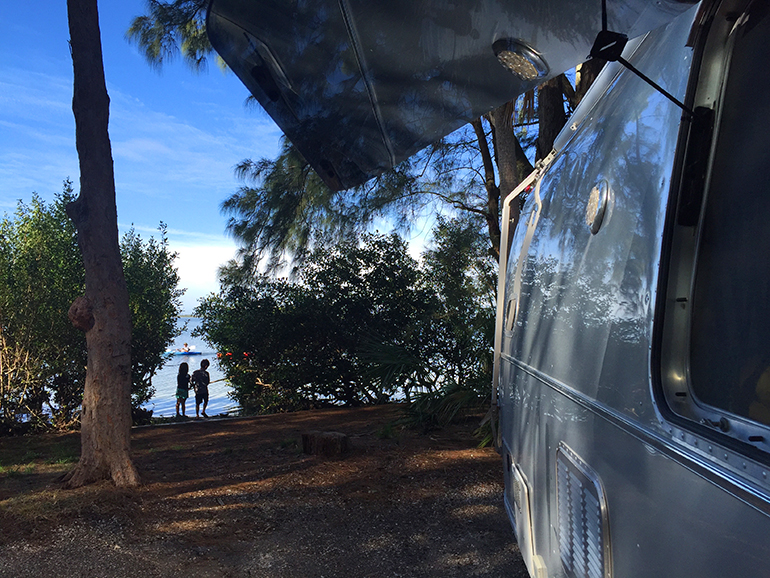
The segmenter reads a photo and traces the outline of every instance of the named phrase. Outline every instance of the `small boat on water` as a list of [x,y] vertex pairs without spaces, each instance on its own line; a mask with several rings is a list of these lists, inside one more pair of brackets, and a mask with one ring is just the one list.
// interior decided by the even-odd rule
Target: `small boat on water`
[[189,346],[186,342],[182,348],[166,350],[166,354],[175,356],[180,355],[185,356],[196,355],[200,355],[203,353],[195,350],[197,346]]

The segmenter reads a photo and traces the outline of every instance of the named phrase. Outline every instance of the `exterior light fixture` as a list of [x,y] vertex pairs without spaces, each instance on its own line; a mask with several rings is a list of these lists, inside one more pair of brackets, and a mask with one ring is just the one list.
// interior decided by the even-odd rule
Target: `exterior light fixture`
[[520,41],[506,38],[495,41],[492,46],[494,53],[501,65],[523,81],[531,81],[543,78],[548,74],[549,70],[548,66],[543,58],[533,49]]

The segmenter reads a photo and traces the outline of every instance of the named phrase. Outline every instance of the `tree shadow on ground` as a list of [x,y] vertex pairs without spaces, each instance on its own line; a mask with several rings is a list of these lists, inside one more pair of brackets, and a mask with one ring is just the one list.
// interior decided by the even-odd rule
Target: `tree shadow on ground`
[[[326,410],[222,421],[196,421],[173,426],[134,429],[133,440],[134,456],[145,485],[135,490],[118,490],[106,483],[66,492],[48,484],[0,502],[0,520],[4,528],[15,529],[1,537],[0,575],[34,576],[56,563],[56,573],[125,576],[321,576],[527,576],[502,501],[502,472],[499,456],[491,449],[476,449],[472,424],[450,427],[428,435],[390,426],[399,416],[397,406],[343,410]],[[333,460],[301,454],[300,434],[309,430],[340,431],[352,437],[353,449],[345,458]],[[73,566],[72,551],[65,546],[75,541],[83,546],[81,566]],[[0,461],[5,449],[0,441]]]

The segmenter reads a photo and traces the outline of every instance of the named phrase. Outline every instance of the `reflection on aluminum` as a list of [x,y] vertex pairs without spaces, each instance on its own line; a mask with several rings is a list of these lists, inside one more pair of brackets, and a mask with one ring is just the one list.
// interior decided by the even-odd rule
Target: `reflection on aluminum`
[[548,73],[549,69],[543,58],[533,49],[519,41],[511,39],[501,39],[494,42],[492,47],[499,62],[505,68],[521,79],[526,81],[530,81],[545,77]]
[[590,229],[592,234],[596,235],[602,226],[609,201],[609,183],[605,180],[601,180],[590,192],[586,210],[586,223]]

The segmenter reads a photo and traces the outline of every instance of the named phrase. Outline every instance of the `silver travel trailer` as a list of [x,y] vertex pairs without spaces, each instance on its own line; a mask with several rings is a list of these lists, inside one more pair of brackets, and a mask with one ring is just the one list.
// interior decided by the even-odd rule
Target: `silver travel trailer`
[[626,47],[626,59],[685,102],[692,115],[618,64],[609,64],[560,137],[551,155],[505,203],[504,224],[518,194],[528,190],[518,230],[505,232],[508,255],[500,275],[496,386],[506,481],[505,503],[532,576],[770,576],[770,300],[770,254],[766,233],[770,204],[767,176],[770,105],[762,95],[770,88],[770,71],[762,63],[770,52],[770,21],[767,2],[704,5]]
[[[271,16],[281,3],[262,2],[260,27],[268,29],[273,18],[278,39],[237,16],[245,1],[214,0],[208,16],[212,43],[313,164],[332,186],[347,187],[389,166],[446,131],[584,59],[603,28],[631,36],[617,62],[609,62],[557,140],[553,151],[504,202],[493,399],[499,411],[499,445],[505,472],[505,503],[528,569],[534,577],[770,576],[770,236],[764,234],[770,214],[770,196],[764,170],[770,171],[770,2],[723,1],[690,6],[673,2],[609,1],[603,18],[599,2],[456,3],[443,21],[433,5],[397,2],[382,10],[354,2],[309,3],[328,20],[338,19],[322,49],[340,57],[336,65],[314,60],[306,38],[292,26],[319,23],[308,15]],[[501,39],[536,76],[498,75],[492,45]],[[521,206],[521,218],[514,231],[507,226]],[[409,24],[394,32],[394,13]],[[404,61],[391,61],[400,49]]]

